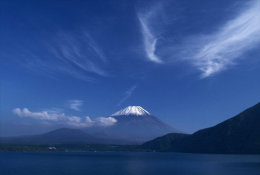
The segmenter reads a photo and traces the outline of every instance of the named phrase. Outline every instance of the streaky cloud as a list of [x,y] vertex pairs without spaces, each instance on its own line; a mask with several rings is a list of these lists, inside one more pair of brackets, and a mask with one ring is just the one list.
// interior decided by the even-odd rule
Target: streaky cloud
[[[88,73],[92,73],[101,76],[107,76],[107,72],[102,69],[101,67],[104,63],[106,59],[102,51],[101,50],[94,41],[90,35],[85,32],[84,33],[77,36],[71,35],[66,33],[62,33],[58,35],[55,39],[55,44],[51,46],[50,47],[50,51],[52,51],[57,58],[61,60],[64,63],[62,64],[73,65],[82,71]],[[98,61],[101,60],[102,62]]]
[[126,90],[124,96],[117,105],[118,106],[122,105],[128,98],[130,98],[133,93],[137,87],[137,85],[134,85],[132,86],[128,89]]
[[[238,11],[230,20],[230,18],[220,26],[213,31],[209,31],[209,34],[196,34],[188,36],[185,36],[180,40],[179,45],[170,40],[172,36],[168,37],[167,41],[161,41],[160,46],[156,46],[158,39],[155,34],[159,32],[153,29],[155,29],[154,23],[158,25],[156,27],[167,29],[167,24],[161,23],[158,20],[158,15],[160,15],[162,11],[158,11],[158,7],[151,8],[145,13],[139,13],[138,18],[141,25],[145,50],[147,56],[151,61],[159,63],[166,62],[171,62],[186,61],[193,65],[198,70],[201,72],[200,78],[206,78],[212,76],[229,68],[243,58],[242,55],[259,46],[260,40],[260,0],[254,0],[243,3],[244,7]],[[155,54],[156,50],[160,54],[160,58]]]
[[53,78],[57,78],[57,75],[60,74],[68,75],[75,78],[85,81],[92,81],[99,77],[106,77],[110,74],[105,70],[107,62],[106,57],[102,50],[95,41],[93,37],[85,30],[72,33],[60,31],[56,33],[51,37],[47,37],[43,40],[36,46],[46,54],[39,55],[37,50],[33,49],[24,48],[22,51],[24,59],[20,63],[25,66],[29,70],[40,73],[46,76],[49,76]]
[[229,21],[222,27],[216,32],[210,35],[206,35],[195,38],[198,42],[199,48],[191,58],[193,63],[202,73],[201,77],[204,78],[211,76],[218,72],[222,71],[228,68],[228,66],[235,64],[235,61],[241,57],[245,53],[251,49],[256,47],[259,43],[260,39],[260,1],[258,0],[249,3],[251,4],[246,9],[242,11],[233,19]]
[[103,52],[98,45],[90,35],[89,33],[85,32],[83,34],[86,39],[87,39],[89,47],[95,52],[99,59],[100,59],[105,62],[107,61],[107,59]]
[[163,61],[155,54],[156,50],[156,48],[157,40],[158,40],[152,32],[150,27],[149,26],[149,21],[155,14],[155,10],[152,10],[147,13],[144,14],[140,13],[138,14],[138,18],[141,26],[141,30],[143,38],[143,43],[146,55],[149,60],[156,63],[162,63]]

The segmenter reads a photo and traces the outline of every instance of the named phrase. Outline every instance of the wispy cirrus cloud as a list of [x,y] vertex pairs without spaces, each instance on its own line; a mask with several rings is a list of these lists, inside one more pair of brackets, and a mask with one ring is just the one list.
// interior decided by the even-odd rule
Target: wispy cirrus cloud
[[19,63],[32,71],[41,73],[48,76],[57,77],[58,74],[68,75],[75,78],[86,81],[91,81],[98,77],[106,77],[110,75],[106,70],[107,59],[103,51],[94,39],[88,32],[84,31],[80,31],[72,33],[61,31],[53,35],[48,37],[39,39],[39,42],[32,46],[26,46],[24,49],[22,45],[19,50],[18,48],[15,53],[20,55]]
[[108,61],[107,60],[106,56],[105,55],[102,50],[90,35],[91,34],[89,34],[86,32],[83,33],[83,34],[86,39],[87,37],[89,47],[93,50],[98,57],[100,59],[104,62]]
[[68,116],[63,113],[61,113],[53,111],[46,111],[48,110],[43,111],[33,112],[26,108],[20,109],[22,108],[16,108],[12,110],[13,113],[18,116],[24,118],[29,118],[44,121],[57,122],[55,123],[63,124],[68,126],[77,127],[83,127],[100,126],[107,127],[105,126],[110,126],[116,123],[117,121],[115,118],[111,117],[99,117],[94,120],[93,120],[88,116],[83,117],[75,116]]
[[117,105],[118,106],[122,105],[128,98],[130,98],[133,93],[137,87],[137,85],[134,85],[132,86],[128,89],[125,91],[124,96]]
[[[217,27],[215,31],[212,31],[206,34],[189,35],[182,37],[180,44],[175,44],[172,42],[164,43],[160,43],[160,47],[156,46],[157,39],[155,36],[159,31],[154,30],[152,23],[156,22],[156,16],[160,15],[159,11],[152,8],[146,13],[142,15],[138,15],[142,28],[146,52],[151,61],[157,62],[157,57],[160,61],[167,62],[174,60],[188,61],[190,63],[201,72],[201,78],[206,78],[227,69],[238,62],[246,52],[259,46],[260,40],[260,0],[254,0],[244,3],[243,9],[238,11],[231,20],[230,17],[226,22],[222,23],[222,26]],[[156,50],[160,53],[160,58],[154,54]],[[168,36],[168,42],[171,38],[175,38],[172,36]],[[153,33],[149,32],[153,30]]]
[[70,67],[66,70],[74,69],[72,70],[78,69],[82,72],[91,73],[101,76],[106,76],[109,74],[101,67],[103,67],[105,62],[106,62],[106,57],[105,57],[103,52],[97,45],[93,38],[86,32],[83,32],[79,34],[78,35],[65,33],[60,33],[54,38],[54,42],[50,44],[49,43],[48,49],[52,52],[55,57],[59,59],[62,63],[68,67]]
[[192,59],[193,63],[198,69],[202,71],[202,78],[208,77],[227,68],[229,66],[235,63],[236,60],[246,52],[251,49],[256,47],[260,40],[260,1],[258,0],[250,4],[247,8],[240,12],[234,19],[227,21],[225,25],[221,27],[218,31],[209,35],[201,36],[197,40],[203,42],[197,42],[200,46],[199,50],[193,55]]
[[83,105],[83,101],[81,100],[70,100],[68,101],[69,105],[69,108],[76,111],[80,111],[80,107]]
[[140,23],[143,40],[144,49],[147,57],[150,61],[157,63],[161,63],[163,62],[156,54],[156,46],[158,38],[154,35],[150,26],[150,21],[156,14],[157,9],[153,9],[146,13],[140,13],[137,15]]

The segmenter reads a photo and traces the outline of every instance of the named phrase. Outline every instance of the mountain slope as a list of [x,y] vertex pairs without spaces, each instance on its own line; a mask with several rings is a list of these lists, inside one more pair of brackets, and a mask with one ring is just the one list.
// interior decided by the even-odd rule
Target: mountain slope
[[[157,118],[153,116],[147,111],[141,107],[139,106],[129,106],[111,115],[111,117],[115,118],[117,121],[113,126],[98,129],[98,135],[102,135],[106,137],[107,138],[111,138],[115,139],[120,142],[117,143],[132,144],[139,144],[157,137],[160,136],[167,134],[167,133],[178,132],[177,130],[163,122]],[[88,130],[88,132],[92,132],[90,131]]]
[[[160,149],[160,151],[190,152],[213,153],[260,153],[260,102],[254,106],[244,111],[236,116],[221,123],[213,127],[208,128],[200,130],[191,135],[186,137],[173,140],[170,147],[165,147],[164,149]],[[164,140],[165,142],[169,142],[167,136],[163,136],[160,141]],[[153,144],[157,144],[158,140],[152,140]]]
[[182,139],[190,135],[186,134],[178,133],[170,133],[163,136],[156,138],[153,140],[147,142],[140,146],[139,148],[149,150],[163,151],[171,149],[173,142],[177,140]]

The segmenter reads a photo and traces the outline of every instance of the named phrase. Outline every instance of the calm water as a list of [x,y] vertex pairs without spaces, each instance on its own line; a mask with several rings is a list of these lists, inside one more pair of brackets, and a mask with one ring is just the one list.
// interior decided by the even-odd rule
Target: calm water
[[3,175],[78,175],[155,175],[232,175],[260,175],[260,155],[212,155],[193,154],[171,153],[137,153],[91,152],[82,153],[74,152],[72,153],[0,153],[0,174]]

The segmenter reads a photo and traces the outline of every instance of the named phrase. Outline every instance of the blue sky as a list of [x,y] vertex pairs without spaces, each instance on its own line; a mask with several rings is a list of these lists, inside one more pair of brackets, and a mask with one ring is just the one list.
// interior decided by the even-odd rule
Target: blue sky
[[105,1],[53,0],[35,1],[1,0],[0,5],[0,64],[1,87],[0,96],[0,134],[5,136],[42,133],[59,127],[88,127],[95,124],[107,126],[113,124],[114,120],[107,116],[129,105],[140,105],[154,115],[178,129],[191,133],[199,129],[212,126],[259,102],[260,96],[260,12],[260,0],[243,1],[231,0],[208,1],[183,0],[145,1],[109,0]]

